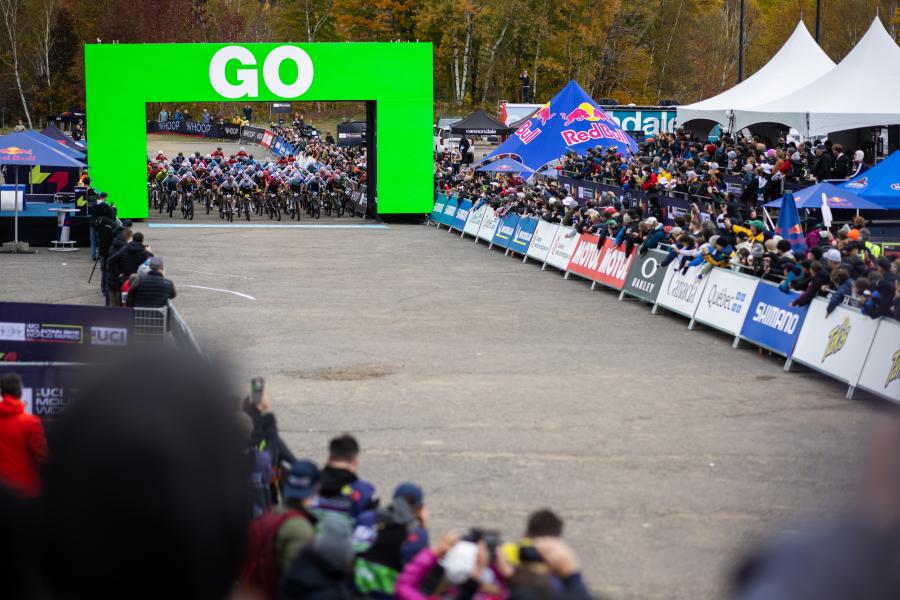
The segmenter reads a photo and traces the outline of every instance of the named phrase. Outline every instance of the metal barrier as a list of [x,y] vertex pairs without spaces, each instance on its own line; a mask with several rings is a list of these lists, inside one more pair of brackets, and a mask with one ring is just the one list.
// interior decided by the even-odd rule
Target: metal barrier
[[169,299],[168,304],[169,321],[172,335],[176,343],[201,358],[205,358],[205,355],[189,327],[175,307],[173,303]]
[[168,327],[168,307],[162,307],[158,308],[134,307],[134,313],[135,317],[134,330],[135,340],[139,343],[166,343]]

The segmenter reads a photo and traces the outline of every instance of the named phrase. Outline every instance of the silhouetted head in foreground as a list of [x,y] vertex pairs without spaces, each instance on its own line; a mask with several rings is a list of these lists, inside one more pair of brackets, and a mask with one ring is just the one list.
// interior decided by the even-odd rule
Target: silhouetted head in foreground
[[44,522],[45,580],[55,598],[68,600],[111,597],[221,599],[229,595],[239,565],[248,516],[246,460],[242,458],[243,443],[230,401],[232,395],[219,374],[168,349],[167,354],[132,356],[119,365],[98,367],[60,423],[47,472]]

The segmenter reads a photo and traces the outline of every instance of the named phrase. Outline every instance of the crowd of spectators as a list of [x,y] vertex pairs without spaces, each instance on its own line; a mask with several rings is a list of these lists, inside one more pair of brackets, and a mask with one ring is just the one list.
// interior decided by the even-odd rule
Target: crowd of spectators
[[[712,145],[689,141],[684,134],[663,134],[640,145],[638,154],[627,156],[599,147],[582,156],[571,153],[564,157],[558,169],[577,178],[603,180],[619,186],[620,194],[608,189],[581,204],[555,179],[539,177],[529,183],[519,174],[490,174],[466,168],[458,173],[448,156],[439,157],[435,165],[435,190],[472,200],[474,210],[487,203],[501,216],[513,212],[572,227],[576,233],[596,234],[601,245],[609,238],[629,253],[659,247],[670,249],[670,261],[676,258],[686,267],[692,262],[732,268],[777,282],[783,291],[800,291],[799,304],[808,304],[816,295],[830,295],[831,310],[843,301],[859,306],[867,316],[900,318],[897,281],[900,261],[891,262],[872,241],[866,218],[857,215],[848,222],[829,226],[808,217],[805,221],[807,251],[798,253],[774,231],[774,224],[761,208],[757,196],[770,200],[782,197],[780,178],[791,178],[808,182],[865,171],[861,153],[855,153],[852,163],[839,145],[780,143],[773,149],[756,140],[735,142],[729,136]],[[691,209],[675,216],[674,223],[667,225],[658,197],[668,192],[684,192],[692,197]],[[723,174],[739,175],[747,181],[740,201],[724,190]],[[631,193],[631,189],[645,192],[647,201]]]

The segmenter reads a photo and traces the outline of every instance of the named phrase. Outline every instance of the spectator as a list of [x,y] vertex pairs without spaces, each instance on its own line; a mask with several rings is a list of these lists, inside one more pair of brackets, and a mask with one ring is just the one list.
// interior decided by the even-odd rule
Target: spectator
[[117,257],[118,253],[124,251],[127,246],[133,239],[133,231],[129,228],[119,227],[116,231],[111,245],[109,251],[109,257],[107,260],[107,277],[106,284],[111,304],[118,307],[122,306],[121,289],[121,285],[124,280],[124,275],[117,270],[121,267],[121,262]]
[[23,123],[22,119],[19,119],[16,126],[14,127],[14,131],[17,132],[22,132],[26,130],[26,128],[24,124]]
[[22,401],[23,390],[21,377],[15,373],[8,373],[0,377],[0,394],[2,398],[0,405],[0,482],[23,498],[32,499],[41,495],[41,483],[40,470],[49,456],[43,426],[39,418],[27,412],[25,405]]
[[100,289],[104,296],[106,305],[110,305],[109,290],[107,286],[107,261],[109,257],[115,231],[118,226],[115,210],[107,203],[107,192],[101,192],[93,209],[93,225],[96,231],[97,245],[97,255],[101,266]]
[[158,117],[158,122],[163,123],[167,121],[168,119],[168,112],[164,106],[160,111]]
[[252,122],[252,108],[248,102],[243,108],[243,112],[244,118],[247,122],[248,124]]
[[201,122],[205,124],[211,123],[210,122],[210,116],[207,109],[205,108],[204,108],[201,114]]
[[278,596],[279,600],[339,600],[352,598],[347,583],[354,555],[353,549],[351,525],[345,520],[336,515],[326,515],[321,522],[313,544],[305,546],[294,559],[284,579]]
[[[359,478],[358,473],[360,462],[360,447],[356,439],[349,434],[343,434],[330,440],[327,461],[322,473],[320,493],[315,508],[316,514],[337,513],[354,523],[363,513],[376,509],[379,503],[374,486],[369,482]],[[359,540],[364,544],[372,540]]]
[[142,232],[134,232],[131,237],[131,241],[127,242],[123,248],[110,256],[108,263],[108,269],[115,274],[118,284],[117,286],[120,290],[123,285],[133,274],[137,273],[139,267],[154,255],[150,251],[150,245],[143,245],[144,237]]
[[[273,467],[277,471],[290,469],[291,466],[297,459],[279,434],[277,422],[263,377],[255,377],[251,382],[251,392],[243,401],[242,410],[252,418],[253,426],[252,441],[256,448],[266,450],[270,455]],[[279,489],[273,485],[271,492],[272,499],[277,500],[279,496]]]
[[142,308],[158,308],[167,306],[167,301],[176,297],[176,291],[173,282],[165,277],[164,265],[161,257],[154,257],[150,259],[149,270],[145,275],[139,277],[135,284],[129,288],[127,299],[127,306]]

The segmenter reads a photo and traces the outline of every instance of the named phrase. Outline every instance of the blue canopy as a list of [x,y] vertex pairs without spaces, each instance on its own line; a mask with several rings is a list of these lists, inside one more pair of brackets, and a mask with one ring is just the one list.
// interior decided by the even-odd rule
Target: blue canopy
[[853,179],[840,185],[840,187],[853,192],[859,196],[876,204],[884,209],[900,209],[900,149],[876,165]]
[[511,158],[506,157],[479,167],[476,169],[477,171],[498,172],[523,173],[532,174],[534,170],[523,164]]
[[62,150],[43,145],[25,133],[17,132],[0,137],[0,164],[23,166],[41,166],[83,168],[85,164],[64,154]]
[[75,142],[72,138],[68,136],[53,124],[51,122],[48,127],[41,131],[42,134],[51,138],[71,149],[82,152],[86,151],[86,143],[84,139],[80,142]]
[[[821,209],[822,203],[822,194],[826,195],[829,208],[835,209],[884,210],[881,206],[860,197],[856,194],[847,190],[829,183],[823,182],[794,192],[793,197],[797,208],[810,209]],[[765,204],[766,208],[781,208],[782,198]]]
[[536,171],[570,151],[584,155],[587,150],[601,146],[605,148],[614,147],[618,153],[627,155],[637,151],[637,143],[625,133],[609,115],[602,110],[573,79],[549,102],[541,107],[502,144],[485,158],[503,155],[517,156],[521,162]]
[[22,132],[41,144],[52,149],[57,150],[69,157],[81,161],[83,161],[86,155],[82,152],[72,149],[65,145],[59,143],[54,139],[33,130],[27,130]]

